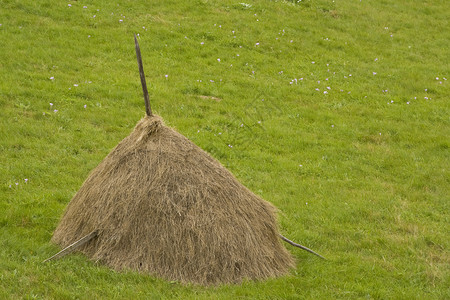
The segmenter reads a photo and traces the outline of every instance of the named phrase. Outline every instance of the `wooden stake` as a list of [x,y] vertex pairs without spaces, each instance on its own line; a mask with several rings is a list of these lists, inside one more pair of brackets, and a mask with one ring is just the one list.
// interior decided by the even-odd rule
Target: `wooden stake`
[[152,112],[149,100],[149,96],[147,88],[145,76],[143,66],[140,49],[139,44],[137,40],[136,33],[134,36],[135,43],[135,47],[137,59],[139,70],[141,83],[143,91],[144,98],[146,110],[146,115],[148,116],[152,116]]
[[83,237],[77,241],[68,246],[56,254],[49,258],[43,261],[43,263],[44,263],[51,260],[60,258],[66,255],[71,253],[97,236],[98,232],[99,231],[95,230]]
[[327,259],[325,258],[319,254],[310,249],[306,247],[296,243],[290,240],[283,236],[284,235],[279,234],[280,238],[286,242],[292,245],[293,246],[300,248],[309,252],[325,260]]

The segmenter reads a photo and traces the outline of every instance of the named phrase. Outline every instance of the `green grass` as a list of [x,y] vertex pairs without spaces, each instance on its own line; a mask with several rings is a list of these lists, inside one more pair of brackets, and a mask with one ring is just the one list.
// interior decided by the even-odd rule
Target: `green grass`
[[[449,299],[449,178],[449,80],[449,56],[448,4],[446,0],[349,1],[247,1],[245,6],[237,1],[38,1],[0,0],[0,298],[91,299],[96,298],[141,299],[361,299]],[[116,273],[77,254],[46,264],[40,263],[58,250],[49,240],[67,204],[90,172],[120,140],[127,136],[145,112],[133,44],[133,33],[140,33],[140,42],[153,110],[170,125],[210,153],[234,173],[241,182],[279,208],[280,229],[287,236],[325,255],[329,261],[322,261],[299,249],[289,248],[299,263],[290,275],[272,280],[211,288],[187,286],[136,273]]]

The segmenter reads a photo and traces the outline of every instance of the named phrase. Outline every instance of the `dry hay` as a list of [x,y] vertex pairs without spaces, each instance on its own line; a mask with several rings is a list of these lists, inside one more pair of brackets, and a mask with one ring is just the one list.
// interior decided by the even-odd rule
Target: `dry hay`
[[238,283],[245,279],[257,280],[284,275],[295,264],[292,256],[281,244],[278,233],[274,206],[254,194],[235,179],[233,175],[217,161],[182,135],[165,125],[159,116],[147,116],[139,122],[133,132],[115,147],[112,151],[92,172],[69,204],[65,213],[53,236],[52,241],[63,247],[96,230],[98,236],[78,249],[93,260],[102,262],[117,270],[130,269],[149,273],[169,280],[206,285],[229,283]]

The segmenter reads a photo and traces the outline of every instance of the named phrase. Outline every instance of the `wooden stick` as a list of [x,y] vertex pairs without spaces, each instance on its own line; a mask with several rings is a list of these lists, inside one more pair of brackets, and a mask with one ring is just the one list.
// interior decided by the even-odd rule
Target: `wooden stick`
[[284,241],[292,245],[293,246],[300,248],[309,252],[325,260],[327,259],[325,258],[319,254],[310,249],[306,247],[296,243],[290,240],[283,236],[284,235],[279,234],[280,238]]
[[68,246],[56,254],[49,258],[43,261],[43,263],[55,259],[60,258],[75,251],[76,249],[87,243],[95,237],[97,236],[98,232],[99,231],[95,230],[83,237],[77,241]]
[[140,49],[139,44],[137,40],[136,33],[134,36],[135,43],[135,47],[137,59],[139,70],[141,83],[143,91],[144,98],[146,110],[146,115],[148,116],[152,116],[152,112],[149,100],[149,96],[147,88],[145,76],[143,66]]

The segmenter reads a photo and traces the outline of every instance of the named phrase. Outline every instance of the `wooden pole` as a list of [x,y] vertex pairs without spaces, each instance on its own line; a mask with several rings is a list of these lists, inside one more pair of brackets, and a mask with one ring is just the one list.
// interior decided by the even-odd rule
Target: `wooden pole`
[[325,260],[327,259],[325,258],[319,254],[310,249],[306,247],[296,243],[290,240],[283,236],[284,235],[279,234],[280,238],[284,241],[292,245],[293,246],[300,248],[309,252]]
[[71,253],[97,236],[98,232],[99,231],[95,230],[83,237],[77,241],[68,246],[56,254],[49,258],[43,261],[44,263],[51,260],[63,257],[64,256]]
[[139,69],[141,84],[142,86],[145,103],[146,113],[147,116],[152,116],[152,112],[150,104],[148,91],[147,88],[145,76],[143,66],[140,49],[139,44],[137,40],[136,33],[134,36],[135,43],[135,47],[138,65]]

